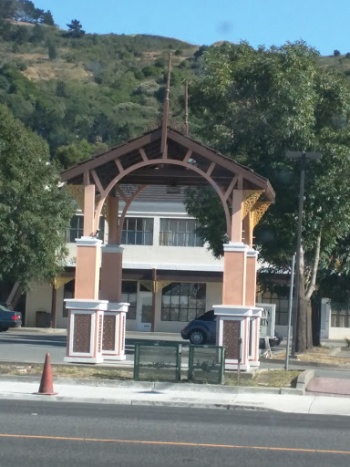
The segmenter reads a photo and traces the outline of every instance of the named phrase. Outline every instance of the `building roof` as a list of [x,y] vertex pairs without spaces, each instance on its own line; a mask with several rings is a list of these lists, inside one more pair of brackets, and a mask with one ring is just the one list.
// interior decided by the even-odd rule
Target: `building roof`
[[[263,199],[270,202],[274,201],[275,193],[268,179],[257,174],[252,170],[170,127],[162,127],[149,132],[78,164],[62,172],[61,179],[68,184],[80,185],[95,182],[97,193],[105,193],[117,183],[124,185],[166,185],[171,187],[190,186],[203,186],[213,183],[220,187],[223,191],[229,193],[236,185],[245,190],[261,190]],[[164,139],[166,144],[164,149]]]

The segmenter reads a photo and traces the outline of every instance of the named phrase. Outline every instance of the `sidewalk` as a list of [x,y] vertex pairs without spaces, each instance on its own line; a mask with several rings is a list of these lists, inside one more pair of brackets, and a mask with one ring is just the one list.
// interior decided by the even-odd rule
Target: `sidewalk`
[[[0,398],[11,399],[39,399],[70,402],[83,402],[128,404],[166,405],[217,408],[240,408],[270,410],[293,413],[312,413],[342,415],[350,415],[350,371],[349,366],[343,371],[340,365],[337,373],[326,371],[327,367],[335,370],[335,366],[326,365],[323,372],[322,366],[308,362],[291,361],[290,369],[307,369],[299,378],[296,389],[290,388],[279,389],[263,387],[234,387],[180,383],[176,384],[168,383],[111,382],[107,380],[93,382],[86,380],[58,379],[53,382],[57,396],[33,395],[38,391],[40,379],[26,376],[14,377],[0,375]],[[127,345],[131,346],[136,341],[143,340],[184,342],[178,334],[162,333],[126,332]],[[37,328],[21,328],[21,332],[63,336],[67,334],[65,329]],[[262,368],[284,367],[283,360],[262,359]],[[124,368],[133,366],[133,355],[129,352],[127,360],[108,365]],[[304,377],[304,384],[299,383]]]
[[[254,388],[230,387],[204,385],[140,382],[103,382],[99,383],[78,381],[59,380],[54,383],[54,389],[57,394],[49,396],[34,394],[38,391],[40,381],[34,378],[18,377],[2,377],[0,381],[0,398],[15,400],[36,400],[48,402],[85,403],[161,406],[204,408],[211,409],[233,409],[266,410],[288,413],[313,414],[350,415],[350,397],[328,397],[311,395],[279,394],[277,390],[254,391]],[[249,393],[244,392],[249,389]]]

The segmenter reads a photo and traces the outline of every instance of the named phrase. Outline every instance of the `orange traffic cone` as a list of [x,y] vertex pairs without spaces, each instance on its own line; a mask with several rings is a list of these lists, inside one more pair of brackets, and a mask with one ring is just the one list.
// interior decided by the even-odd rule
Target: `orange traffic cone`
[[50,359],[50,354],[46,353],[45,361],[42,375],[39,390],[37,394],[48,395],[54,395],[58,393],[54,392],[53,385],[52,373]]

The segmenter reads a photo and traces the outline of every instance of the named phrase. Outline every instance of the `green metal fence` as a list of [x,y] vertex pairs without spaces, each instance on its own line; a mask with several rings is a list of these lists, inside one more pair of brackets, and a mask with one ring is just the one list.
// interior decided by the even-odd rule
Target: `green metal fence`
[[178,382],[181,378],[181,344],[171,343],[135,343],[134,374],[134,380],[155,381],[161,381]]
[[223,384],[224,380],[225,356],[225,351],[224,347],[214,346],[200,346],[190,345],[189,348],[188,377],[189,381],[196,383]]

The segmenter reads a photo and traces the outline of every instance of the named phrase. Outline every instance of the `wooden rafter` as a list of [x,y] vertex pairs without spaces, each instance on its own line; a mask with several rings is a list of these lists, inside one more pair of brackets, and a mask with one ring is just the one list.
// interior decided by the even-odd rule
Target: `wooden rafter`
[[225,201],[227,201],[232,193],[233,190],[238,180],[238,178],[236,175],[232,180],[229,186],[226,191],[225,190],[224,197]]
[[149,160],[145,152],[144,148],[140,148],[139,151],[140,154],[143,160],[143,161],[147,162]]
[[124,169],[119,159],[117,159],[116,158],[115,163],[120,173],[123,173],[124,171]]
[[97,174],[95,170],[92,170],[91,173],[92,176],[98,191],[101,193],[103,193],[103,187]]
[[191,157],[193,153],[193,151],[192,150],[188,150],[186,154],[184,159],[183,160],[184,163],[187,163]]
[[206,173],[208,175],[206,176],[211,176],[213,172],[216,165],[214,162],[211,162],[211,163]]

